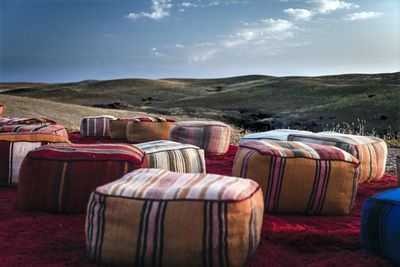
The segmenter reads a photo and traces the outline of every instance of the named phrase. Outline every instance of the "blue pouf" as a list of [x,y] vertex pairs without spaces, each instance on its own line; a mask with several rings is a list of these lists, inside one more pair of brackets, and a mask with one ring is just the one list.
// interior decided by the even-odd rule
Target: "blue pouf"
[[389,260],[396,265],[400,265],[400,189],[392,189],[369,198],[365,203],[363,207],[361,230],[361,236],[362,244],[365,250],[380,255]]

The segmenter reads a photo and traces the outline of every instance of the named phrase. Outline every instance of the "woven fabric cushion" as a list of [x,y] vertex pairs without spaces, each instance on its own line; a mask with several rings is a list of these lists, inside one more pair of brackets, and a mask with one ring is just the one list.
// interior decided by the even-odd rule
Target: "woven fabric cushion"
[[366,200],[363,207],[361,225],[361,239],[363,247],[366,251],[379,255],[391,261],[396,266],[400,266],[400,223],[399,225],[400,217],[400,189],[394,189],[378,194]]
[[248,141],[261,140],[270,140],[283,141],[287,141],[288,139],[288,135],[291,134],[303,134],[312,133],[308,131],[295,130],[289,129],[277,129],[275,130],[274,130],[263,132],[248,134],[244,136],[240,139],[240,144],[241,144]]
[[5,132],[43,132],[58,135],[64,136],[64,137],[68,138],[68,134],[64,126],[58,125],[26,125],[20,124],[22,125],[8,125],[0,126],[0,133]]
[[271,141],[250,141],[240,146],[235,159],[233,169],[233,175],[252,179],[259,183],[264,194],[266,212],[283,213],[320,214],[325,215],[341,215],[350,213],[354,200],[358,182],[356,172],[358,164],[358,160],[348,153],[335,147],[297,142]]
[[110,135],[111,139],[124,140],[128,139],[127,138],[126,134],[127,130],[127,125],[129,121],[129,119],[119,119],[115,120],[111,120],[109,123],[109,127]]
[[332,132],[322,132],[314,134],[292,134],[287,138],[292,141],[297,141],[334,146],[343,149],[356,157],[360,161],[359,170],[359,176],[360,183],[363,183],[378,180],[384,175],[387,156],[387,146],[385,141],[379,138],[373,137],[351,135]]
[[94,116],[84,117],[81,122],[80,128],[80,132],[82,136],[89,137],[108,137],[110,136],[109,127],[109,122],[112,120],[118,119],[116,117],[108,115],[105,115],[101,116]]
[[63,136],[59,136],[51,134],[39,132],[24,132],[22,133],[0,133],[0,184],[14,184],[18,183],[19,179],[19,173],[22,162],[28,152],[45,144],[52,143],[69,143],[68,139]]
[[134,143],[141,143],[150,141],[161,140],[168,140],[171,128],[176,124],[175,120],[159,117],[137,117],[129,120],[127,124],[126,135],[128,141]]
[[251,180],[211,174],[185,174],[156,169],[141,169],[127,174],[121,179],[98,188],[91,196],[88,206],[86,220],[86,243],[89,259],[100,264],[123,266],[157,266],[172,267],[189,266],[193,267],[202,266],[243,266],[248,258],[252,255],[258,245],[263,215],[263,207],[262,194],[258,185]]
[[193,145],[185,144],[181,144],[176,142],[164,140],[158,140],[160,141],[155,141],[138,144],[135,145],[146,153],[147,164],[148,168],[154,168],[167,170],[176,172],[191,173],[206,173],[204,150],[201,149]]
[[170,139],[177,142],[182,143],[192,144],[201,148],[205,151],[206,155],[218,155],[225,154],[229,148],[230,138],[230,127],[222,122],[212,121],[187,121],[183,122],[179,122],[175,125],[171,131]]
[[56,122],[52,120],[43,117],[40,117],[36,118],[0,118],[0,126],[9,125],[22,125],[20,124],[29,125],[52,125],[56,124]]
[[145,154],[140,149],[130,145],[114,144],[74,145],[51,145],[43,146],[28,153],[21,167],[20,176],[20,182],[18,196],[20,208],[28,209],[62,213],[80,213],[84,212],[91,192],[97,187],[120,178],[124,174],[137,168],[145,167]]
[[4,107],[1,103],[0,105],[0,117],[1,117],[4,111]]

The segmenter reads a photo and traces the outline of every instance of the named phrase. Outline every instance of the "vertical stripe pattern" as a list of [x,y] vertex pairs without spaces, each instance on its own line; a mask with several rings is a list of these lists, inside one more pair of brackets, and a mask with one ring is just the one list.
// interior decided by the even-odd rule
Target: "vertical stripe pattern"
[[103,115],[105,116],[98,116],[84,117],[81,122],[80,128],[80,132],[82,136],[87,137],[106,137],[110,136],[109,129],[109,121],[118,119],[113,116],[107,115]]

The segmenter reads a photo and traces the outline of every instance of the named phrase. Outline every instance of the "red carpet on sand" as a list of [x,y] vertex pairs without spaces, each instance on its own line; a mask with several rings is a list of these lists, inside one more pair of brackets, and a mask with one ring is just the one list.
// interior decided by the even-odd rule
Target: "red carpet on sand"
[[[247,267],[270,266],[391,266],[390,263],[377,256],[367,254],[362,250],[359,236],[361,209],[364,200],[374,194],[397,186],[397,178],[391,175],[385,175],[381,181],[359,186],[354,213],[350,216],[289,216],[265,214],[263,224],[261,241],[255,254],[248,263]],[[35,212],[21,211],[17,209],[17,187],[0,187],[0,266],[97,266],[87,261],[85,253],[85,244],[84,227],[85,215],[66,216]],[[230,175],[233,162],[237,147],[231,146],[227,154],[223,156],[207,157],[207,172]],[[71,140],[75,142],[92,143],[89,139],[83,140],[77,135],[72,135]]]

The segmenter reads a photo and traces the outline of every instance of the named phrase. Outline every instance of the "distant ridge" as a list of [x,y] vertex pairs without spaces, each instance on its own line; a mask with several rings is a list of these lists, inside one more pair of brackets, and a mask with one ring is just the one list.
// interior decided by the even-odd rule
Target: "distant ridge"
[[361,120],[367,122],[360,126],[370,131],[374,129],[383,134],[387,131],[400,132],[400,119],[400,72],[378,74],[349,74],[318,76],[314,77],[296,76],[279,77],[263,75],[247,75],[235,77],[204,79],[177,78],[153,79],[142,79],[138,78],[107,80],[87,80],[79,82],[54,84],[16,83],[0,83],[0,90],[4,94],[46,99],[54,101],[89,106],[103,107],[159,113],[174,116],[185,115],[218,119],[252,130],[261,130],[284,127],[319,130],[328,128],[339,123],[351,124]]

